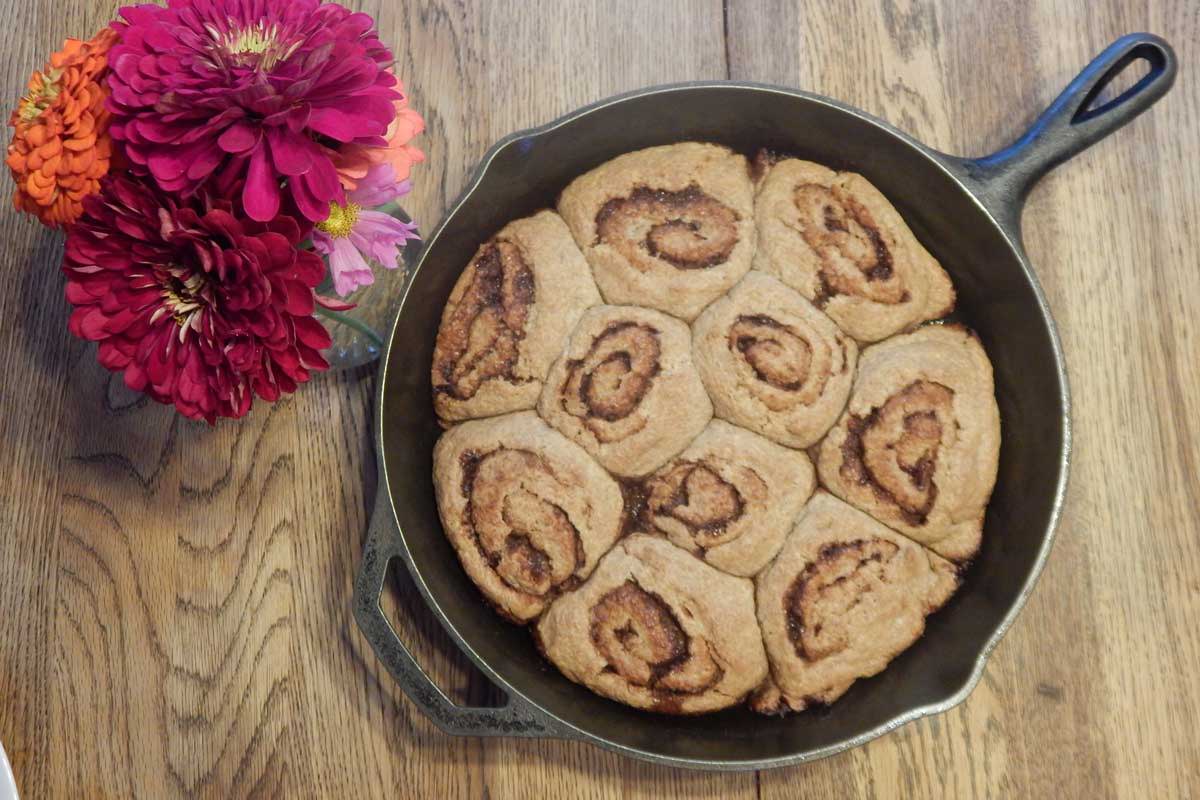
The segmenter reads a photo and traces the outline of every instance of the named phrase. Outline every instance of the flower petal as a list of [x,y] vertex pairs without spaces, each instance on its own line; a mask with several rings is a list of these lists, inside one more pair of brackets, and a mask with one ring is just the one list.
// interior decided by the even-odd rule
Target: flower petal
[[317,196],[311,188],[311,180],[307,174],[289,178],[289,187],[298,210],[306,219],[312,222],[319,222],[328,218],[330,210],[330,201]]
[[280,189],[276,176],[270,167],[268,154],[265,147],[260,145],[250,158],[250,164],[243,193],[243,204],[247,213],[252,219],[262,222],[269,221],[279,213],[281,200]]
[[183,158],[177,148],[162,148],[152,151],[146,163],[155,178],[161,182],[170,180],[185,175],[188,165],[187,159]]
[[374,282],[374,277],[370,267],[361,254],[348,239],[337,239],[334,244],[334,249],[329,258],[329,263],[335,291],[340,296],[347,296],[357,288]]
[[357,303],[341,300],[341,299],[318,294],[314,296],[316,304],[324,308],[334,311],[347,311],[357,307]]
[[359,181],[355,190],[347,195],[350,201],[364,207],[375,207],[383,205],[400,196],[400,188],[396,180],[395,171],[392,165],[387,163],[374,164]]
[[296,176],[307,172],[312,168],[316,146],[304,137],[292,133],[283,127],[272,127],[267,130],[267,138],[270,148],[272,160],[276,169],[283,175]]
[[228,127],[219,137],[217,141],[221,149],[228,153],[239,155],[247,153],[259,143],[261,136],[261,131],[246,120],[239,120]]

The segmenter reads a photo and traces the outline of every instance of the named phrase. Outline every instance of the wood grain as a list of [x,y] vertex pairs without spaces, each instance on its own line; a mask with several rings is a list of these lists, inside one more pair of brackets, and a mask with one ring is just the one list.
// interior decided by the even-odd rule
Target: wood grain
[[[369,434],[371,370],[323,377],[294,397],[213,429],[187,422],[123,389],[65,329],[59,239],[5,207],[0,213],[0,369],[0,469],[9,479],[0,510],[0,733],[25,797],[731,797],[954,796],[1182,797],[1200,794],[1200,679],[1200,482],[1200,339],[1192,306],[1200,290],[1194,247],[1200,210],[1200,95],[1190,63],[1200,54],[1200,9],[1185,0],[979,4],[894,0],[803,3],[738,0],[478,2],[368,0],[352,4],[376,15],[429,129],[409,211],[431,228],[487,147],[501,136],[616,92],[667,81],[728,76],[787,84],[834,96],[883,117],[941,150],[977,155],[1006,144],[1107,42],[1131,30],[1153,30],[1176,45],[1183,67],[1176,89],[1148,115],[1049,176],[1032,194],[1024,220],[1026,244],[1060,323],[1074,390],[1076,450],[1065,523],[1039,588],[966,704],[848,753],[809,766],[755,775],[711,775],[649,767],[580,744],[450,738],[439,733],[395,688],[355,630],[347,603],[375,481]],[[15,102],[28,74],[65,35],[86,35],[112,16],[116,3],[0,0],[6,27],[0,65],[1,96]],[[390,598],[393,616],[437,679],[462,701],[487,702],[494,696],[399,579]]]

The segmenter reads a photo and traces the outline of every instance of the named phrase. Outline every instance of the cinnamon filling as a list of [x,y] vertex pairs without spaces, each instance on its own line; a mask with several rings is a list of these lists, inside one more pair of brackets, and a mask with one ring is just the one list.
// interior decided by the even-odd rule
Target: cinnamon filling
[[808,343],[787,326],[766,315],[741,315],[730,328],[729,339],[731,347],[741,354],[759,379],[785,391],[796,391],[803,386],[808,376],[812,358],[812,350]]
[[850,646],[855,622],[849,616],[869,595],[888,583],[887,565],[900,549],[892,542],[881,539],[859,540],[822,545],[816,558],[795,579],[783,599],[788,635],[798,658],[812,662],[840,653]]
[[604,594],[591,610],[590,631],[592,642],[607,663],[607,667],[631,684],[664,692],[693,694],[705,691],[721,679],[722,671],[711,655],[705,642],[688,636],[670,607],[661,597],[644,589],[631,579]]
[[777,151],[766,148],[760,148],[757,152],[750,166],[750,175],[752,180],[757,184],[770,170],[773,167],[787,156]]
[[[773,411],[783,411],[797,403],[810,405],[820,398],[829,379],[833,364],[833,353],[827,343],[812,340],[792,326],[786,325],[767,315],[740,315],[730,327],[728,336],[729,348],[740,355],[756,379],[767,386],[791,396],[782,397],[772,392],[757,392],[759,399]],[[843,358],[846,350],[841,342]]]
[[519,382],[514,373],[530,310],[535,300],[534,278],[518,246],[510,241],[498,240],[485,246],[467,269],[473,271],[470,282],[454,310],[439,331],[434,357],[435,390],[459,400],[471,399],[486,381],[497,378]]
[[892,304],[906,302],[911,296],[895,273],[891,245],[868,209],[847,193],[818,184],[801,184],[795,188],[794,201],[799,214],[798,229],[805,241],[821,258],[816,303],[820,308],[834,295],[847,295],[862,297],[879,303]]
[[936,502],[938,489],[933,479],[939,451],[956,428],[953,419],[953,391],[944,385],[919,379],[908,385],[866,416],[851,416],[842,449],[843,462],[840,469],[843,477],[861,486],[870,486],[877,498],[896,507],[904,520],[911,525],[923,525]]
[[543,597],[567,582],[586,560],[577,528],[557,498],[569,490],[558,481],[545,459],[527,451],[501,448],[485,454],[468,451],[461,456],[463,475],[461,490],[467,502],[464,512],[466,528],[473,533],[475,544],[484,560],[510,588],[532,596]]
[[618,441],[644,428],[645,420],[632,416],[650,389],[660,369],[661,348],[658,331],[649,325],[633,322],[616,322],[611,324],[594,340],[587,354],[581,359],[568,361],[561,406],[573,416],[582,420],[601,442]]
[[708,464],[684,461],[677,464],[651,481],[648,506],[652,516],[670,518],[685,526],[692,541],[700,548],[712,547],[734,539],[741,531],[731,530],[731,525],[744,517],[746,510],[746,502],[737,486],[724,478]]
[[737,224],[740,218],[733,210],[692,184],[681,191],[669,191],[641,186],[634,188],[628,197],[610,199],[599,210],[596,217],[597,240],[613,247],[634,265],[643,265],[647,258],[659,260],[683,270],[711,268],[727,261],[738,241]]
[[648,506],[650,490],[645,481],[633,478],[618,478],[623,500],[623,512],[620,539],[636,531],[642,526],[644,516]]

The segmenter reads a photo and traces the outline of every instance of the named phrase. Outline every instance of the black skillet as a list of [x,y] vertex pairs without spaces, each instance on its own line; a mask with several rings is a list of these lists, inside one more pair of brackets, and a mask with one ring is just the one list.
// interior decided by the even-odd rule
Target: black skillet
[[[1116,41],[1093,61],[1014,144],[986,158],[965,159],[936,152],[874,117],[824,97],[773,86],[733,82],[704,82],[657,87],[601,101],[539,128],[511,135],[488,151],[465,192],[427,244],[403,298],[381,363],[375,421],[380,488],[354,596],[355,617],[383,663],[416,705],[447,733],[578,739],[651,762],[711,769],[759,769],[801,763],[857,746],[920,717],[947,710],[964,700],[980,678],[988,655],[1026,601],[1047,557],[1064,498],[1070,454],[1069,394],[1063,356],[1051,313],[1021,244],[1020,211],[1030,187],[1050,169],[1131,121],[1169,91],[1177,71],[1176,57],[1165,41],[1148,34],[1132,34]],[[431,450],[439,432],[431,405],[430,362],[441,309],[455,281],[477,246],[510,220],[552,205],[569,180],[622,152],[683,140],[717,141],[749,155],[765,147],[862,173],[896,205],[923,244],[948,268],[959,295],[958,316],[979,333],[994,364],[1003,435],[998,482],[987,514],[983,549],[951,605],[930,619],[925,636],[876,678],[861,681],[829,710],[771,719],[740,709],[692,719],[644,713],[601,698],[564,678],[539,657],[526,629],[503,623],[481,600],[442,533],[431,481]],[[454,641],[509,698],[501,709],[456,706],[429,680],[382,613],[379,602],[389,563],[402,560],[428,605]],[[1136,59],[1148,62],[1150,71],[1131,88],[1095,108],[1092,103],[1114,77]]]

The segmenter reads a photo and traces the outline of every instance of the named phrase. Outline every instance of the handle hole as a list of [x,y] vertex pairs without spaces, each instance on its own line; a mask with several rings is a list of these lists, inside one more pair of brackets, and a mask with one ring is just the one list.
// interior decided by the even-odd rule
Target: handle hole
[[488,680],[456,645],[424,603],[420,593],[400,558],[391,558],[387,568],[380,608],[401,639],[408,644],[413,656],[424,668],[434,682],[457,705],[476,708],[503,708],[507,703],[506,695]]
[[1110,111],[1139,93],[1151,83],[1164,71],[1166,64],[1165,56],[1159,48],[1149,44],[1142,44],[1126,53],[1108,69],[1104,75],[1088,93],[1072,119],[1072,124],[1089,121]]

